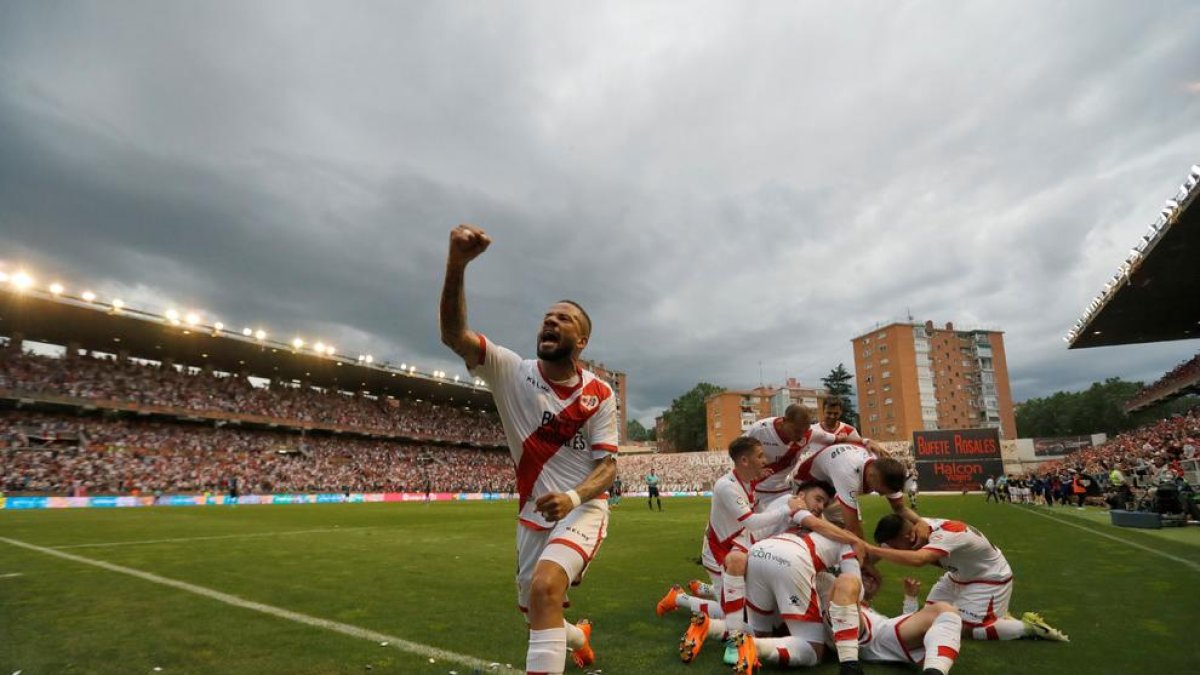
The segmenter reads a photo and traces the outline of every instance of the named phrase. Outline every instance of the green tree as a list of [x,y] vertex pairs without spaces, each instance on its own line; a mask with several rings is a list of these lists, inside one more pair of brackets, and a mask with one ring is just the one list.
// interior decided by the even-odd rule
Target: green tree
[[689,391],[673,401],[671,406],[664,414],[667,423],[666,432],[667,439],[679,452],[702,451],[707,449],[707,433],[705,399],[713,394],[725,391],[722,387],[703,382],[698,384]]
[[829,392],[831,397],[840,398],[843,404],[843,420],[849,424],[856,427],[860,424],[853,397],[854,392],[852,382],[854,375],[846,369],[843,363],[839,363],[836,368],[832,369],[828,375],[821,380],[823,385]]
[[1021,404],[1016,411],[1017,430],[1020,437],[1047,437],[1071,435],[1086,435],[1103,432],[1111,436],[1155,421],[1187,409],[1196,404],[1195,398],[1186,397],[1130,414],[1124,412],[1123,404],[1143,388],[1142,382],[1128,382],[1114,377],[1101,382],[1096,382],[1083,391],[1073,392],[1060,391],[1046,397],[1030,399]]
[[627,422],[626,434],[626,438],[630,441],[640,442],[650,440],[650,433],[637,419],[632,419]]

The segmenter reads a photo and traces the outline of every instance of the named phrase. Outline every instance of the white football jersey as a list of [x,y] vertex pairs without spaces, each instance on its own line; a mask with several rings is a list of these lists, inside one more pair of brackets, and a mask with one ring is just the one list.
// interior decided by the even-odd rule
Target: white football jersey
[[728,553],[734,550],[747,551],[752,543],[751,536],[744,523],[753,516],[754,498],[754,490],[752,485],[741,481],[731,470],[716,481],[713,486],[709,520],[703,548],[704,557],[711,557],[718,567],[722,566]]
[[785,443],[780,437],[778,426],[784,419],[780,417],[769,417],[757,421],[746,430],[743,435],[754,438],[762,444],[767,461],[765,476],[754,484],[755,494],[772,495],[790,491],[789,479],[808,441],[808,434],[797,442]]
[[[524,360],[512,351],[490,342],[480,334],[481,358],[471,373],[485,380],[492,392],[516,469],[519,498],[519,519],[522,524],[535,529],[549,529],[554,526],[535,509],[536,500],[544,494],[565,492],[574,488],[594,470],[598,461],[617,452],[618,442],[615,402],[611,387],[587,370],[578,369],[578,382],[572,387],[557,385],[543,376],[539,360]],[[607,510],[607,501],[597,498],[601,502]]]
[[[840,568],[857,559],[852,548],[848,545],[837,542],[820,534],[812,532],[802,533],[795,530],[791,530],[770,538],[771,541],[780,540],[790,542],[798,547],[795,551],[797,555],[803,555],[809,558],[813,564],[813,572],[818,573],[831,568]],[[853,570],[844,570],[855,574],[858,568],[854,565]]]
[[809,439],[804,450],[806,455],[814,454],[822,449],[831,445],[842,443],[852,443],[863,445],[865,441],[854,427],[844,422],[839,422],[834,431],[828,431],[818,423],[811,425]]
[[[875,456],[862,446],[850,443],[841,443],[828,446],[809,456],[801,462],[796,471],[795,477],[798,482],[817,480],[827,481],[834,486],[836,493],[835,497],[843,506],[856,512],[860,510],[858,498],[861,493],[870,493],[865,489],[864,474],[867,466],[876,460]],[[888,495],[888,499],[898,499],[903,496],[899,493]]]
[[949,572],[950,579],[960,583],[983,582],[1004,583],[1012,577],[1011,569],[1004,555],[978,530],[959,521],[931,518],[924,518],[932,529],[928,543],[921,549],[934,551],[941,555],[936,564]]

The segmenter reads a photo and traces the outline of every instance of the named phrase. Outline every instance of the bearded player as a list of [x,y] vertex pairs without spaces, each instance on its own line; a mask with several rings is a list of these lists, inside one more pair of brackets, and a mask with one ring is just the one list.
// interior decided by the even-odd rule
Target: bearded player
[[440,314],[442,341],[464,359],[473,374],[485,380],[493,394],[516,469],[519,498],[517,582],[519,607],[528,614],[529,634],[526,669],[529,674],[562,674],[568,646],[580,668],[591,664],[595,658],[590,645],[591,624],[583,620],[575,626],[564,620],[563,609],[568,585],[580,583],[607,532],[608,506],[604,493],[616,476],[617,431],[614,394],[607,384],[578,365],[579,355],[588,344],[592,328],[590,317],[577,303],[567,300],[553,304],[543,318],[536,342],[537,360],[525,360],[467,327],[464,279],[467,264],[486,250],[492,241],[481,228],[461,224],[451,232]]
[[812,426],[809,439],[804,450],[804,457],[813,454],[828,446],[841,443],[852,443],[864,446],[880,457],[889,455],[885,448],[876,442],[862,437],[855,427],[843,421],[844,405],[842,399],[834,397],[826,400],[820,422]]

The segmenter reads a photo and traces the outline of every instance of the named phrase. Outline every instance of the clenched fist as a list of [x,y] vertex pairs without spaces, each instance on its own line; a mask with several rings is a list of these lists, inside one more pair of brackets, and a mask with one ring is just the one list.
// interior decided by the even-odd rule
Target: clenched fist
[[451,263],[466,264],[484,252],[490,244],[491,240],[484,230],[475,226],[467,224],[460,224],[450,232],[449,259]]

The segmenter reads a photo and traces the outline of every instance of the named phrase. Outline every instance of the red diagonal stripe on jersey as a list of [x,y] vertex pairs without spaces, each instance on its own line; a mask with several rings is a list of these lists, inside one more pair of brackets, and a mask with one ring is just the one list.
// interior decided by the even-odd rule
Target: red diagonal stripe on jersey
[[744,528],[737,530],[726,539],[719,540],[715,532],[710,523],[706,530],[706,536],[709,546],[711,552],[718,565],[723,566],[725,559],[734,546],[735,540],[744,530]]
[[[610,395],[611,390],[599,380],[593,379],[583,389],[578,397],[549,422],[539,427],[523,442],[521,458],[517,470],[517,478],[519,498],[519,509],[523,509],[532,494],[533,488],[545,465],[582,427],[599,409],[604,402]],[[590,409],[585,409],[581,402],[586,396],[594,396],[599,401],[596,406]]]

